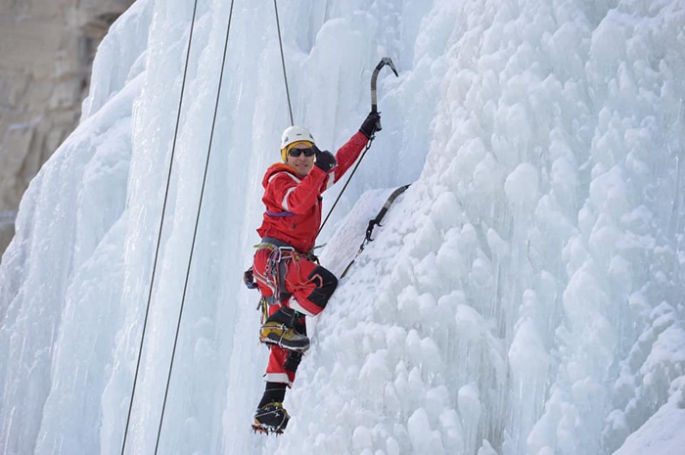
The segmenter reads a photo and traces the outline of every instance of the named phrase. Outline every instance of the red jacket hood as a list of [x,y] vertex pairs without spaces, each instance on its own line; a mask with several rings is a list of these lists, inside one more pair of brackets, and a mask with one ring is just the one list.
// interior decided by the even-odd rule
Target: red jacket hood
[[300,179],[303,179],[304,177],[299,175],[295,169],[291,166],[287,164],[283,163],[273,163],[267,170],[262,181],[262,185],[266,190],[268,183],[272,176],[279,172],[286,171]]

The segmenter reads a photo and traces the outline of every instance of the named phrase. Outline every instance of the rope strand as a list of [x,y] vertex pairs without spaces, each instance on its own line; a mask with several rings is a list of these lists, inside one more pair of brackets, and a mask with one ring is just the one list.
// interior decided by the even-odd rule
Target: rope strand
[[280,27],[280,23],[278,11],[277,0],[274,0],[274,6],[275,10],[276,20],[279,42],[282,64],[284,78],[286,91],[289,110],[290,120],[291,126],[295,125],[294,124],[294,120],[291,101],[285,62],[284,55],[283,46]]
[[209,142],[203,177],[194,230],[189,259],[185,279],[183,293],[177,324],[165,391],[164,399],[160,419],[154,455],[158,453],[161,434],[172,374],[182,318],[188,286],[189,278],[196,242],[200,217],[202,208],[211,153],[222,84],[225,68],[226,58],[233,12],[234,0],[231,0],[231,2],[221,68],[214,110]]
[[189,58],[194,30],[195,21],[197,10],[198,0],[195,0],[192,14],[191,23],[181,89],[171,153],[161,216],[153,264],[152,272],[143,325],[139,346],[139,350],[134,377],[124,433],[121,450],[121,455],[124,455],[125,450],[135,394],[140,367],[150,308],[153,289],[155,280],[165,216],[168,200],[172,172],[177,140],[179,128],[181,112],[184,96],[189,64]]
[[345,191],[361,162],[370,148],[374,139],[375,139],[375,135],[372,135],[367,144],[365,149],[357,162],[350,175],[327,215],[320,227],[317,233],[317,237],[321,232],[336,206],[340,199],[342,195]]

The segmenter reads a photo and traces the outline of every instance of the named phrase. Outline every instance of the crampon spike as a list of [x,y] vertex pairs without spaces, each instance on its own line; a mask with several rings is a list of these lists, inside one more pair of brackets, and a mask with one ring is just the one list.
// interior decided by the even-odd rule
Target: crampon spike
[[274,434],[277,436],[283,434],[283,430],[281,429],[275,429],[259,424],[252,424],[252,429],[254,433],[258,433],[266,435]]

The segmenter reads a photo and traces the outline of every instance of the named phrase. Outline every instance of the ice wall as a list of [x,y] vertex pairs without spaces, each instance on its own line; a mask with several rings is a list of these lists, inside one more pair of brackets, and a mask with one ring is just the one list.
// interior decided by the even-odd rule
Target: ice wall
[[[255,295],[242,288],[239,277],[249,262],[262,209],[260,202],[262,170],[278,159],[278,138],[288,119],[271,1],[236,2],[208,176],[158,453],[537,454],[635,453],[657,440],[667,448],[677,431],[658,433],[656,421],[676,421],[683,408],[685,333],[683,326],[683,210],[681,172],[685,2],[468,1],[279,1],[295,120],[310,126],[320,146],[334,150],[354,132],[369,109],[368,81],[380,57],[392,56],[401,72],[399,80],[384,73],[378,83],[384,128],[322,237],[324,241],[365,190],[416,182],[391,212],[377,240],[368,247],[315,326],[313,346],[285,403],[294,418],[285,437],[265,441],[249,432],[249,422],[260,395],[266,352],[256,341]],[[115,24],[99,50],[82,123],[33,181],[19,211],[17,235],[0,266],[0,445],[5,453],[120,453],[152,270],[193,5],[175,0],[141,0]],[[191,246],[231,2],[204,0],[199,3],[159,261],[127,446],[129,453],[154,453],[166,381]],[[328,205],[340,188],[326,195]]]
[[[653,421],[622,449],[627,453],[650,452],[655,445],[666,452],[677,445],[677,422],[681,421],[683,380],[682,219],[682,85],[674,76],[684,64],[677,40],[683,41],[682,4],[595,3],[555,2],[548,4],[493,2],[436,3],[420,26],[413,75],[422,67],[444,68],[436,114],[431,124],[432,144],[420,181],[412,187],[382,241],[367,249],[368,264],[338,292],[339,306],[317,326],[320,343],[311,354],[316,359],[304,366],[309,387],[294,390],[296,411],[333,418],[334,424],[297,420],[277,453],[390,453],[567,454],[612,453],[671,396],[671,403],[660,410],[657,422],[672,422],[660,432]],[[434,57],[435,43],[447,43],[448,50]],[[364,384],[346,390],[341,384]]]

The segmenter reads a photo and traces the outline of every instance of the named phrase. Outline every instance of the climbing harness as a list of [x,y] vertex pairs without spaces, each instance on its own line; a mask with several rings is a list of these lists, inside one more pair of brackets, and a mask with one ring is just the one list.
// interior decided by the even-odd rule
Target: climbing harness
[[[260,323],[263,329],[270,315],[269,307],[273,305],[283,305],[293,295],[286,289],[286,276],[289,264],[297,267],[297,261],[302,257],[310,257],[298,252],[293,246],[274,238],[266,237],[254,247],[259,250],[268,249],[269,253],[262,275],[251,267],[244,272],[243,281],[249,289],[259,289],[258,282],[271,290],[271,295],[267,296],[261,295],[256,308],[260,313]],[[284,330],[293,326],[295,320],[303,315],[295,311],[289,324],[283,326]],[[262,340],[266,345],[275,344],[282,347],[280,339],[276,344],[267,340]]]
[[379,212],[374,219],[370,220],[367,228],[365,237],[360,246],[355,256],[345,269],[341,275],[341,279],[345,276],[357,258],[363,251],[365,247],[368,243],[374,241],[371,237],[375,226],[382,226],[380,223],[395,200],[408,189],[411,184],[407,184],[396,189],[388,198]]
[[265,237],[260,244],[254,246],[258,249],[268,249],[270,252],[266,265],[264,275],[260,274],[251,267],[246,271],[252,273],[256,281],[267,287],[272,291],[272,295],[264,298],[268,305],[279,304],[283,301],[288,299],[291,295],[286,289],[285,278],[287,271],[287,260],[294,258],[299,254],[295,248],[275,238]]

